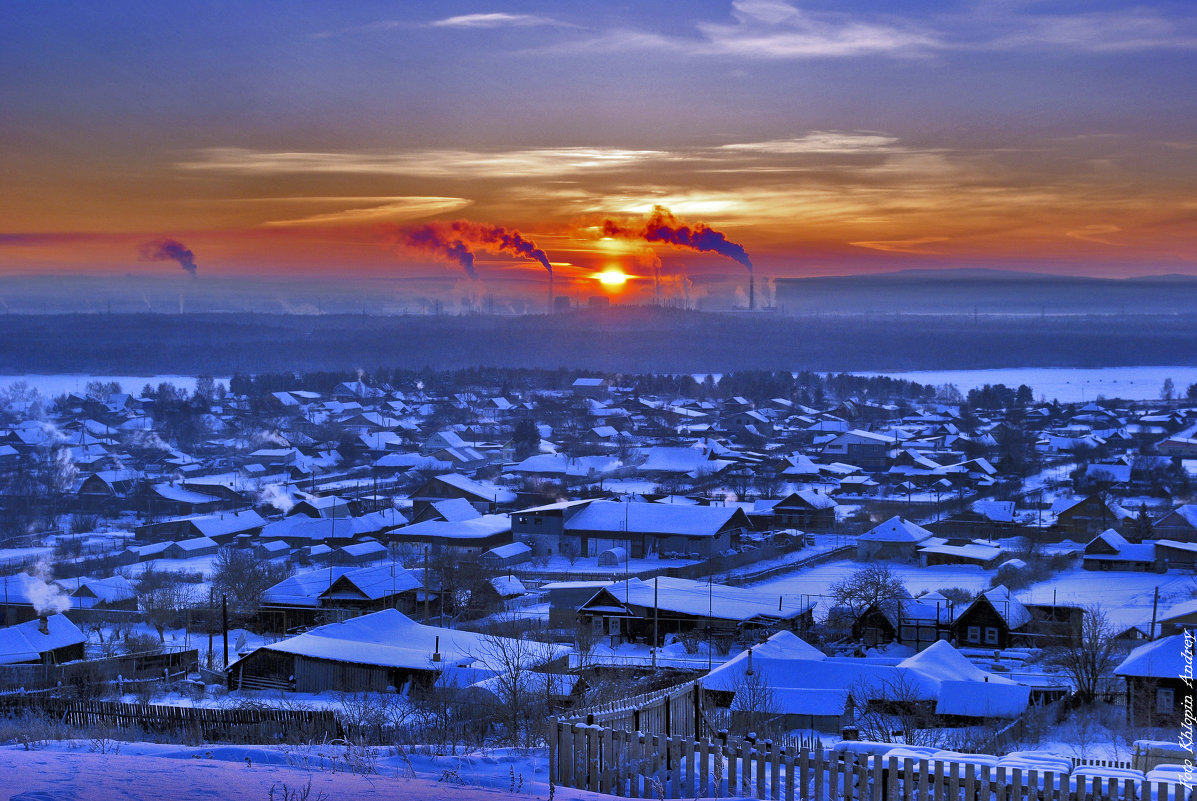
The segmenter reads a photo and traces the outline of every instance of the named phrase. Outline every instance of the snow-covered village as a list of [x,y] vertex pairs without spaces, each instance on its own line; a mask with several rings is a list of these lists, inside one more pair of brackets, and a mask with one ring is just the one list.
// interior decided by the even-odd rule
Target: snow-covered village
[[1197,403],[1194,389],[1166,388],[1163,399],[1060,404],[1002,384],[971,389],[844,374],[745,372],[709,377],[472,369],[448,373],[249,375],[130,387],[96,378],[81,391],[48,398],[23,381],[2,388],[0,439],[4,629],[0,629],[0,763],[74,752],[112,759],[160,754],[226,763],[281,793],[357,793],[334,783],[365,777],[400,794],[482,789],[541,797],[898,797],[956,792],[1038,793],[1038,797],[1187,798],[1191,784],[1193,631],[1197,626]]
[[1193,0],[620,0],[302,0],[295,2],[0,0],[0,801],[602,801],[615,798],[768,801],[1195,801],[1197,606],[1197,7]]

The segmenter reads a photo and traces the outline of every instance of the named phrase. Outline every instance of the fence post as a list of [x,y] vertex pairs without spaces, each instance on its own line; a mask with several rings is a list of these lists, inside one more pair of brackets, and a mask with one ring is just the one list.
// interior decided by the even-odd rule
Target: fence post
[[560,770],[558,764],[558,760],[560,757],[560,750],[558,742],[558,722],[556,716],[549,716],[548,721],[548,737],[547,737],[549,752],[549,779],[552,784],[560,784]]

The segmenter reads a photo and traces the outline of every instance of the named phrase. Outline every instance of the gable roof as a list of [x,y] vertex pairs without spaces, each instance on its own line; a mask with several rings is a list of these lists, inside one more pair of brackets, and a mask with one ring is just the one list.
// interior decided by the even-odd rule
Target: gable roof
[[622,534],[628,532],[647,534],[697,537],[711,537],[730,527],[749,527],[749,522],[743,510],[734,506],[717,507],[611,501],[595,501],[573,515],[564,525],[566,531],[598,531]]
[[933,537],[932,532],[918,525],[899,516],[895,516],[859,536],[857,541],[872,542],[905,543],[920,543]]

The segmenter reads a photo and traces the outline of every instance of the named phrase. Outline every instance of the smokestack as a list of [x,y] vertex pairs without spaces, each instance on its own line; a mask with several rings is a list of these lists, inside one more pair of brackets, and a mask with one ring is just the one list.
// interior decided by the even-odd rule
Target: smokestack
[[750,273],[750,281],[749,304],[749,309],[754,311],[755,307],[755,294],[754,290],[755,286],[754,281],[754,275]]
[[554,299],[554,278],[553,273],[550,269],[549,273],[548,296],[548,314],[553,314],[554,308],[553,309]]

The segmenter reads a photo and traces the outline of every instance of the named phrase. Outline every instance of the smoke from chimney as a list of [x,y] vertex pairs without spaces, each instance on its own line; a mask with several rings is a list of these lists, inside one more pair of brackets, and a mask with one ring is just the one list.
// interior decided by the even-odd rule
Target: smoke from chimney
[[727,239],[726,235],[701,222],[690,225],[682,223],[667,209],[661,206],[654,206],[651,215],[642,227],[629,226],[611,219],[604,219],[602,226],[603,235],[609,237],[639,239],[649,242],[662,242],[676,248],[715,253],[731,259],[744,266],[750,274],[750,307],[754,307],[753,265],[743,246]]
[[448,237],[440,227],[430,224],[401,232],[401,243],[408,248],[425,252],[441,260],[460,266],[470,278],[477,279],[478,275],[474,266],[474,253],[461,239]]
[[144,261],[160,262],[165,261],[173,261],[194,277],[198,271],[194,253],[179,241],[172,239],[162,239],[141,244],[139,248],[139,260]]

